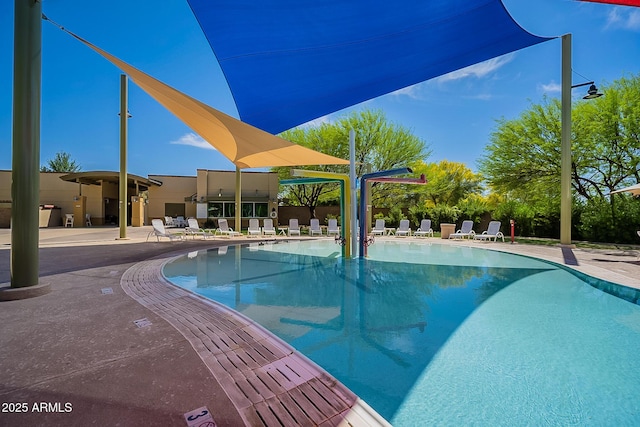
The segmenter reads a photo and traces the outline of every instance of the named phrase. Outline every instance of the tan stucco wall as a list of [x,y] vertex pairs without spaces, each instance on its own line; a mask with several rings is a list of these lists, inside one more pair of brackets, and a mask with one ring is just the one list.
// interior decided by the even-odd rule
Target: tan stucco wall
[[150,223],[151,219],[158,218],[164,219],[165,213],[165,203],[185,204],[185,218],[190,217],[195,217],[196,211],[196,203],[185,202],[185,197],[189,197],[196,193],[196,176],[187,177],[181,176],[149,175],[150,179],[162,182],[162,186],[152,186],[149,190],[149,202],[147,211],[148,223]]
[[[44,172],[40,172],[40,188],[39,205],[54,205],[60,208],[61,218],[67,213],[73,213],[74,201],[74,196],[79,196],[81,190],[83,196],[87,197],[86,212],[91,214],[94,223],[99,224],[103,216],[101,186],[87,185],[82,185],[82,189],[77,183],[66,182],[59,178],[67,173]],[[4,170],[0,172],[0,200],[11,201],[11,190],[12,172]]]

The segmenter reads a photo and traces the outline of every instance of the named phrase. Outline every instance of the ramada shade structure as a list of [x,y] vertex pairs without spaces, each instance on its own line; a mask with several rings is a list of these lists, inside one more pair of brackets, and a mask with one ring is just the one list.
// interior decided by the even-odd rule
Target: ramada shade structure
[[511,17],[500,0],[358,0],[336,1],[298,0],[188,0],[193,12],[209,42],[227,79],[242,120],[268,132],[277,133],[361,102],[550,39],[532,35],[520,27]]

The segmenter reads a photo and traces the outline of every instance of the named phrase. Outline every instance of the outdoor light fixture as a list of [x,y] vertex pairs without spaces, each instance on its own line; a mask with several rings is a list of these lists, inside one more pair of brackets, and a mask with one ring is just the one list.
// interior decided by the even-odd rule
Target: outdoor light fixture
[[222,189],[220,188],[219,190],[218,197],[221,197]]
[[602,93],[598,93],[598,91],[595,85],[596,84],[591,84],[589,89],[587,95],[582,98],[586,100],[590,99],[594,99],[599,97],[603,95]]
[[571,89],[588,85],[590,85],[589,90],[588,88],[587,94],[582,99],[588,100],[597,98],[603,95],[602,93],[598,93],[598,90],[596,86],[593,81],[588,82],[570,86],[572,87],[571,88]]

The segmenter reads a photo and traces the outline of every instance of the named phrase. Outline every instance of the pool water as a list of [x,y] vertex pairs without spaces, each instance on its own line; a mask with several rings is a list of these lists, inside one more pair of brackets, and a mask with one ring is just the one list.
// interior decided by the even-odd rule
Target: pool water
[[[163,274],[175,284],[222,303],[252,318],[310,358],[347,386],[395,426],[434,425],[638,425],[640,409],[640,306],[595,288],[560,266],[526,257],[473,248],[417,242],[377,242],[369,248],[369,259],[342,260],[339,247],[328,239],[278,244],[258,244],[195,252],[167,264]],[[633,297],[635,291],[625,288]]]

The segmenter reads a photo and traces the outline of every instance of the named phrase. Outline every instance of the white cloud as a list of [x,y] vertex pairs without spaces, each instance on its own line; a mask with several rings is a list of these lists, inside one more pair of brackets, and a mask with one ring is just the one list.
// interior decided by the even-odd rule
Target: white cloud
[[539,87],[543,93],[557,93],[561,92],[561,85],[553,81],[547,84],[540,84]]
[[172,144],[193,146],[199,148],[216,150],[214,147],[202,138],[194,133],[187,133],[181,137],[177,140],[169,142]]
[[420,99],[421,95],[421,86],[425,83],[417,83],[419,84],[412,85],[395,91],[391,93],[391,95],[398,96],[407,96],[413,99]]
[[300,127],[318,127],[323,124],[327,124],[332,122],[331,121],[330,115],[327,115],[320,117],[300,125]]
[[505,55],[463,68],[446,74],[435,79],[437,82],[442,83],[450,81],[458,80],[470,77],[482,78],[494,72],[503,66],[512,61],[515,55],[513,52]]
[[635,31],[640,31],[640,11],[635,9],[631,10],[626,10],[632,8],[616,7],[609,12],[606,28],[620,28]]

